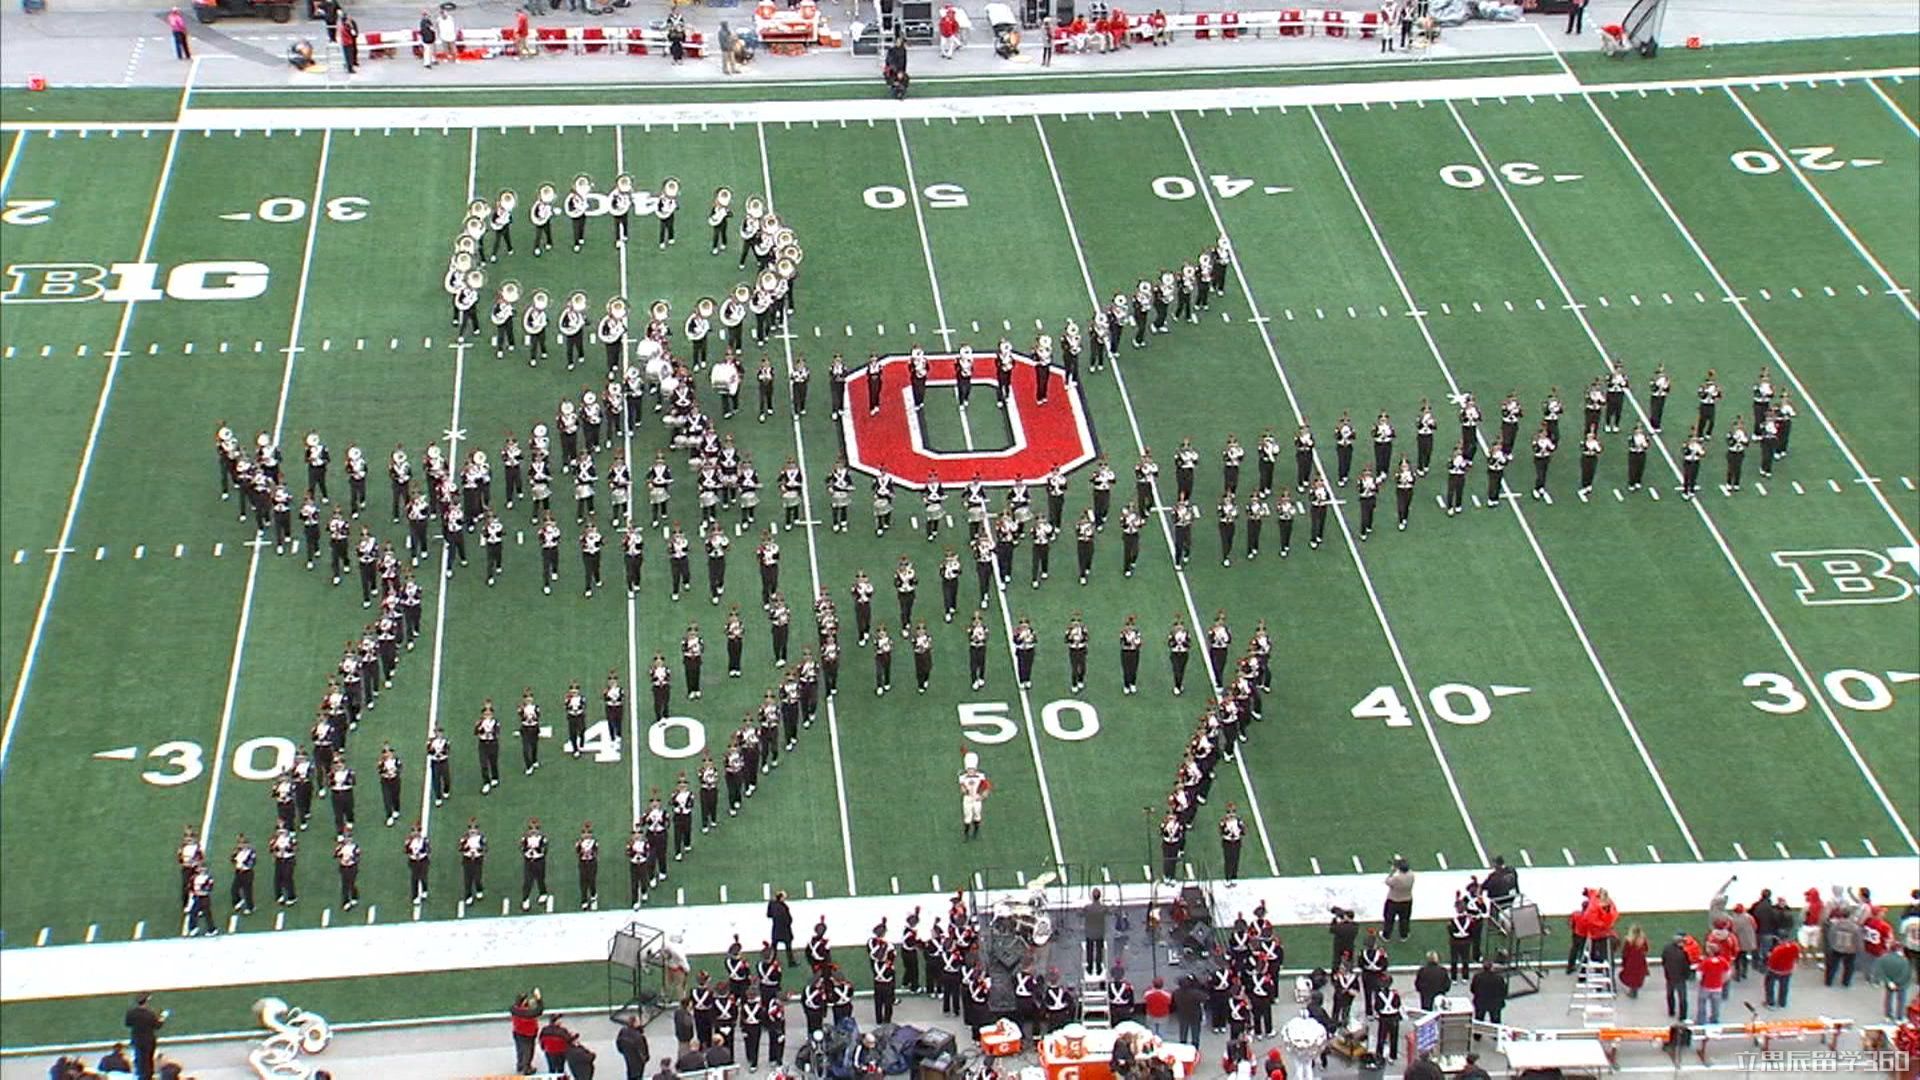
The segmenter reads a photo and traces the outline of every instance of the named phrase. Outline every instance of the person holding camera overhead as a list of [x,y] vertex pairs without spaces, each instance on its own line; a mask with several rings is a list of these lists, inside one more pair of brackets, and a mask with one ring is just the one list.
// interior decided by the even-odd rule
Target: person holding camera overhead
[[1387,888],[1387,895],[1383,910],[1381,935],[1383,940],[1391,937],[1397,924],[1400,940],[1406,940],[1409,934],[1414,880],[1415,875],[1406,859],[1396,853],[1392,862],[1393,868],[1384,880]]

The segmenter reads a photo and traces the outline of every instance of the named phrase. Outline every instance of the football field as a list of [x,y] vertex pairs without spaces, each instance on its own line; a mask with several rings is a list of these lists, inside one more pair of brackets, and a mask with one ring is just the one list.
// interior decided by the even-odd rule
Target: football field
[[[7,710],[0,750],[0,929],[9,948],[181,933],[174,851],[183,825],[209,837],[226,928],[224,855],[242,830],[263,846],[275,818],[267,781],[301,743],[342,644],[367,622],[356,587],[259,538],[219,492],[212,432],[274,433],[298,496],[301,437],[319,431],[338,464],[351,442],[372,462],[365,526],[399,546],[382,471],[391,448],[497,451],[603,377],[597,345],[578,372],[451,337],[442,277],[469,200],[630,172],[641,189],[680,179],[679,244],[659,251],[644,219],[624,252],[596,217],[584,249],[533,256],[525,218],[488,281],[603,298],[669,302],[675,330],[700,296],[724,297],[746,274],[702,250],[709,192],[763,195],[805,247],[789,331],[747,351],[746,408],[722,424],[767,483],[760,523],[780,520],[774,475],[791,456],[807,477],[807,513],[778,539],[797,652],[815,639],[809,595],[830,590],[847,625],[839,693],[740,813],[697,843],[653,905],[935,890],[1067,864],[1084,880],[1146,881],[1160,812],[1207,692],[1203,657],[1175,698],[1162,642],[1170,622],[1231,621],[1236,655],[1261,619],[1274,637],[1275,691],[1194,824],[1193,873],[1218,873],[1215,822],[1230,799],[1250,823],[1243,874],[1294,876],[1485,864],[1494,855],[1538,866],[1915,854],[1920,811],[1920,629],[1915,607],[1920,468],[1920,80],[1913,71],[1608,86],[1550,68],[1392,83],[755,104],[522,105],[199,94],[177,122],[9,124],[1,145],[0,630]],[[359,911],[339,911],[326,808],[303,838],[299,907],[271,909],[266,870],[244,932],[494,914],[513,888],[512,841],[535,815],[564,852],[584,820],[617,843],[648,799],[725,742],[776,679],[748,534],[735,537],[724,602],[709,605],[698,551],[691,592],[669,599],[662,531],[648,532],[643,587],[629,599],[611,542],[604,589],[584,597],[568,483],[558,483],[560,582],[544,596],[528,505],[506,511],[505,574],[488,588],[479,551],[445,580],[439,543],[421,567],[426,630],[351,741],[364,860]],[[1054,547],[1051,578],[1030,588],[1027,550],[983,611],[993,639],[986,688],[969,689],[964,628],[975,593],[956,489],[937,542],[922,538],[919,494],[902,490],[891,533],[876,537],[862,474],[847,532],[829,530],[825,480],[847,443],[826,405],[829,358],[1020,348],[1225,237],[1236,254],[1225,296],[1072,388],[1126,498],[1143,447],[1164,465],[1137,572],[1123,578],[1117,527],[1100,534],[1091,581],[1076,583],[1071,531]],[[1329,475],[1336,418],[1350,411],[1367,464],[1373,418],[1389,412],[1407,455],[1423,399],[1440,419],[1434,463],[1400,532],[1388,487],[1370,538],[1349,483],[1314,550],[1303,513],[1286,559],[1272,538],[1223,562],[1214,525],[1225,439],[1280,438],[1279,480],[1294,479],[1293,432],[1310,419]],[[876,620],[896,624],[891,571],[904,554],[916,565],[936,659],[930,689],[917,695],[903,644],[885,697],[851,631],[850,581],[873,575]],[[1457,517],[1440,507],[1464,392],[1489,414],[1511,390],[1527,410],[1503,502],[1489,506],[1482,453]],[[1763,478],[1755,445],[1738,492],[1724,487],[1725,436],[1763,369],[1797,409],[1788,454]],[[992,454],[1034,435],[977,386],[968,411],[936,384],[918,431],[930,451]],[[554,729],[531,776],[508,734],[503,785],[481,794],[471,730],[484,698],[508,712],[531,687]],[[593,704],[609,670],[637,690],[628,728],[578,760],[561,754],[560,695],[577,679]],[[1615,363],[1633,380],[1622,433],[1605,433],[1594,488],[1577,495],[1581,393]],[[452,842],[472,816],[493,840],[499,880],[485,912],[460,906]],[[1677,492],[1694,392],[1712,369],[1726,389],[1694,501]],[[1640,490],[1628,490],[1626,442],[1658,363],[1675,387]],[[1199,450],[1193,560],[1172,562],[1173,449],[1188,437]],[[954,780],[962,748],[978,751],[995,787],[981,836],[961,842]],[[1532,499],[1527,441],[1552,390],[1569,403],[1545,499]],[[415,817],[438,846],[432,898],[411,908],[400,840]],[[373,761],[383,740],[407,763],[402,824],[382,829]],[[453,738],[454,795],[441,807],[427,797],[423,743],[435,723]],[[1148,637],[1139,695],[1120,693],[1118,631],[1135,614]],[[1061,634],[1077,612],[1095,641],[1086,689],[1070,692]],[[705,695],[686,699],[678,644],[693,620],[709,644]],[[941,621],[936,567],[949,544],[967,561],[959,617]],[[1016,687],[1008,632],[1028,617],[1041,639],[1032,689]],[[735,602],[747,626],[744,677],[724,678],[720,623]],[[750,373],[764,350],[781,378],[777,415],[755,423]],[[656,652],[674,669],[673,716],[654,724],[644,672]],[[623,447],[640,464],[668,442],[651,409]],[[803,357],[813,373],[810,409],[792,416],[784,376]],[[695,522],[691,466],[676,452],[675,515]],[[1089,504],[1088,464],[1070,474],[1069,520]],[[574,906],[573,871],[562,856],[552,877],[560,908]],[[609,907],[626,901],[618,873],[602,876]]]

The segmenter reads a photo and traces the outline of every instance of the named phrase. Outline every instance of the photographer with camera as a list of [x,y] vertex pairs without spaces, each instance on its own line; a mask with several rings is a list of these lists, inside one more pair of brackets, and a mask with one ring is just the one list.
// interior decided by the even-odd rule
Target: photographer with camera
[[536,1042],[540,1029],[539,1019],[544,1011],[540,990],[536,987],[516,999],[510,1011],[510,1021],[515,1050],[515,1072],[524,1075],[532,1073]]

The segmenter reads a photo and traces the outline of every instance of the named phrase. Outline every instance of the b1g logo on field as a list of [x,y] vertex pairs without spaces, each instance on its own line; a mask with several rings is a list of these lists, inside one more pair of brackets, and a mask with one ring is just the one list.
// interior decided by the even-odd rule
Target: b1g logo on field
[[[1797,597],[1802,604],[1812,606],[1897,603],[1915,594],[1914,585],[1894,571],[1895,561],[1886,554],[1868,549],[1826,549],[1773,552],[1774,563],[1792,573],[1797,581]],[[1915,562],[1914,549],[1888,549],[1909,562]]]
[[[924,488],[930,476],[949,486],[966,484],[977,476],[987,485],[1009,485],[1021,480],[1038,484],[1056,467],[1065,473],[1093,460],[1098,452],[1085,404],[1077,388],[1066,385],[1055,371],[1047,401],[1038,401],[1035,379],[1039,365],[1028,356],[1016,354],[1011,399],[1005,413],[1012,444],[991,448],[933,448],[921,415],[914,410],[908,356],[890,355],[849,372],[842,432],[849,466],[872,475],[886,474],[905,487]],[[995,412],[995,356],[975,355],[972,366],[974,415]],[[955,386],[953,354],[930,355],[929,389]],[[871,412],[869,372],[877,363],[880,373],[878,413]]]
[[161,283],[161,264],[148,262],[116,263],[106,266],[90,263],[21,263],[4,267],[4,291],[0,291],[0,303],[148,302],[163,299],[214,301],[252,300],[266,294],[271,270],[265,263],[248,260],[191,261],[172,266]]

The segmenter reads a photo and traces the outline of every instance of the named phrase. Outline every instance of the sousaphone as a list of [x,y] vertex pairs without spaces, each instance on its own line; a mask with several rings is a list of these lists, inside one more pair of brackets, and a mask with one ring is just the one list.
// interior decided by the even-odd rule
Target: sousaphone
[[695,311],[700,317],[711,320],[717,308],[716,300],[710,297],[702,297],[696,302]]
[[463,232],[466,237],[476,242],[486,235],[488,226],[485,216],[469,216],[464,223]]
[[622,173],[616,179],[614,185],[614,189],[620,193],[630,196],[634,193],[633,181],[630,174]]
[[471,257],[478,253],[478,247],[477,240],[472,236],[462,233],[455,241],[454,249],[457,254],[465,254]]
[[796,237],[792,229],[781,227],[775,233],[775,246],[777,250],[793,246],[796,242]]
[[549,294],[543,289],[537,289],[532,294],[530,300],[533,309],[544,312],[548,309],[550,302]]
[[484,288],[486,281],[485,271],[476,268],[467,272],[465,279],[467,286],[477,292]]
[[499,290],[501,298],[509,304],[517,304],[522,292],[520,284],[516,281],[511,279],[502,283]]
[[662,180],[661,189],[661,197],[677,199],[680,191],[680,181],[675,177],[670,176]]
[[584,315],[589,308],[589,297],[584,291],[575,291],[568,297],[567,307],[575,313]]
[[651,319],[664,323],[670,314],[670,306],[667,300],[659,299],[652,303],[649,310]]
[[741,283],[736,285],[731,294],[734,300],[742,304],[746,304],[750,300],[751,294],[751,289],[746,283]]
[[590,177],[584,173],[576,176],[572,184],[573,192],[584,197],[591,194],[593,185]]
[[499,194],[496,201],[496,205],[510,213],[517,208],[517,193],[511,189],[502,189]]
[[557,198],[557,191],[552,183],[542,183],[538,189],[537,195],[538,201],[544,204],[553,204]]
[[796,270],[804,258],[802,249],[796,244],[788,244],[778,249],[777,253],[779,260],[791,264]]
[[470,203],[468,209],[470,218],[486,218],[492,210],[492,206],[485,199],[475,198]]
[[723,186],[715,190],[713,198],[713,207],[709,219],[709,224],[716,227],[724,220],[731,205],[733,196],[729,188]]
[[628,315],[628,302],[622,297],[613,297],[608,300],[605,309],[607,315],[617,320],[625,322]]
[[745,200],[744,209],[746,216],[753,218],[762,218],[766,212],[766,206],[764,200],[758,195],[751,195]]
[[783,254],[774,262],[774,271],[780,280],[791,281],[797,272],[798,266],[794,260]]
[[777,289],[780,279],[774,270],[769,269],[761,272],[757,280],[758,287],[764,292],[771,294]]

